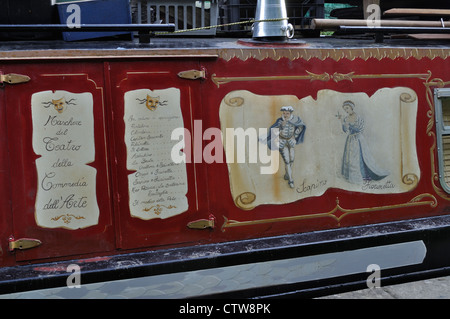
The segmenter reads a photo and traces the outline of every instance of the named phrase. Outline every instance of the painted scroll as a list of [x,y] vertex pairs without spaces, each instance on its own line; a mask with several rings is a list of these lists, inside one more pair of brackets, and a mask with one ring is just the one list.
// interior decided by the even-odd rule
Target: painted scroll
[[177,142],[170,139],[173,130],[184,127],[180,101],[180,90],[175,88],[152,91],[147,89],[142,89],[126,92],[124,97],[125,105],[124,119],[125,123],[125,141],[127,148],[127,169],[135,172],[128,176],[129,190],[129,206],[131,216],[147,220],[157,218],[165,219],[187,211],[188,207],[187,196],[187,176],[185,163],[174,163],[171,157],[172,149]]
[[[338,188],[349,191],[376,194],[402,193],[414,190],[420,178],[420,172],[416,150],[415,138],[417,107],[417,94],[409,88],[398,87],[380,89],[372,96],[362,93],[343,93],[330,90],[319,91],[316,100],[311,96],[299,99],[295,96],[261,96],[244,90],[231,92],[222,100],[220,108],[220,117],[229,174],[231,192],[236,205],[242,209],[250,209],[263,204],[283,204],[314,196],[321,196],[328,188]],[[258,135],[258,153],[263,149],[279,160],[278,170],[273,174],[261,174],[261,168],[269,165],[258,161],[236,161],[237,146],[231,147],[226,128],[239,128],[246,130],[250,128],[266,133]],[[291,119],[284,121],[282,108],[286,111],[290,107],[291,111],[286,113]],[[280,129],[271,135],[270,127]],[[250,155],[247,147],[245,156],[247,160]],[[291,134],[291,138],[284,136]]]
[[38,180],[38,187],[35,208],[35,216],[38,226],[46,228],[66,228],[71,230],[89,227],[98,223],[99,211],[96,193],[96,169],[88,165],[95,160],[94,126],[93,109],[93,98],[91,93],[73,93],[65,91],[43,91],[32,95],[33,148],[35,153],[40,156],[36,161]]

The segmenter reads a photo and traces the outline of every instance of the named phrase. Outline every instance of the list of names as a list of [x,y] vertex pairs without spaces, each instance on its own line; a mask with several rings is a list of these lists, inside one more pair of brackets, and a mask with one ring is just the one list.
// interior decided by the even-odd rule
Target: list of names
[[171,152],[177,141],[171,141],[171,135],[173,130],[184,127],[180,104],[180,90],[175,88],[151,91],[147,89],[143,89],[126,92],[124,97],[125,105],[124,121],[125,125],[125,143],[127,147],[127,169],[135,172],[128,176],[130,215],[146,220],[157,218],[164,219],[184,212],[189,208],[186,196],[187,190],[187,179],[185,163],[174,163],[171,157]]

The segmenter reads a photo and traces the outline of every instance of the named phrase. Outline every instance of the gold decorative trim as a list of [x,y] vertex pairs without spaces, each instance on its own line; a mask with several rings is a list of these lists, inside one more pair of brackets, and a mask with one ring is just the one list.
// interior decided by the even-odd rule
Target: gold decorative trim
[[155,214],[159,216],[162,212],[163,208],[170,209],[176,208],[176,206],[171,205],[167,206],[158,204],[153,206],[152,206],[149,208],[144,208],[143,210],[144,212],[148,212],[152,211]]
[[433,208],[437,207],[437,201],[435,197],[428,193],[421,194],[413,198],[406,203],[374,207],[367,208],[347,209],[343,208],[340,204],[339,198],[336,198],[336,206],[328,212],[295,216],[274,218],[251,221],[242,221],[230,220],[224,216],[224,223],[221,228],[223,233],[227,228],[234,227],[250,226],[254,225],[279,222],[296,221],[317,218],[331,218],[335,220],[340,227],[340,221],[346,216],[353,214],[362,213],[377,212],[401,208],[424,206],[429,206]]
[[218,58],[229,61],[235,58],[244,61],[251,59],[255,59],[260,61],[266,59],[279,60],[285,58],[292,60],[302,59],[308,61],[312,59],[317,59],[321,61],[328,59],[339,61],[345,59],[352,61],[356,59],[364,59],[362,60],[374,59],[378,60],[387,59],[394,60],[400,58],[407,60],[413,58],[419,60],[424,58],[433,59],[440,58],[445,59],[450,56],[450,49],[446,48],[395,48],[391,47],[379,48],[374,47],[360,48],[325,48],[303,47],[275,47],[265,48],[261,47],[253,48],[240,46],[232,48],[181,49],[164,50],[149,49],[135,50],[137,49],[114,50],[105,49],[99,50],[35,50],[13,51],[0,51],[0,60],[4,61],[27,60],[59,60],[71,58],[71,60],[90,59],[138,59],[151,60],[167,58],[176,59],[188,58],[213,59]]
[[84,219],[86,218],[83,216],[78,216],[71,214],[64,214],[62,215],[61,215],[51,218],[51,220],[56,221],[58,221],[60,218],[65,224],[69,224],[71,223],[73,218],[77,220]]
[[414,79],[414,78],[426,81],[428,81],[431,76],[431,72],[419,74],[356,74],[352,72],[345,74],[335,72],[334,74],[330,75],[329,73],[315,74],[306,70],[307,75],[281,76],[255,76],[233,77],[219,77],[212,73],[211,79],[216,85],[218,87],[231,82],[246,81],[268,81],[291,80],[306,80],[315,81],[317,80],[325,82],[332,80],[338,82],[346,80],[351,82],[355,79],[402,79],[409,78]]
[[229,61],[234,58],[245,61],[251,58],[261,61],[265,59],[271,59],[277,61],[285,57],[291,61],[301,59],[308,61],[314,58],[323,61],[327,59],[331,59],[335,61],[339,61],[345,59],[352,61],[356,59],[362,59],[366,61],[369,59],[374,59],[378,60],[387,59],[393,60],[401,58],[406,60],[413,58],[419,60],[426,58],[433,60],[437,58],[447,59],[450,55],[450,49],[438,48],[356,48],[347,49],[339,48],[334,49],[304,48],[284,48],[276,47],[278,48],[230,49],[219,50],[219,58]]
[[332,77],[327,73],[319,74],[315,74],[306,70],[307,75],[282,76],[266,76],[232,77],[217,77],[216,74],[212,74],[211,79],[219,88],[221,85],[226,84],[231,82],[244,81],[267,81],[290,80],[308,80],[312,81],[319,80],[324,82],[329,81]]
[[435,122],[435,114],[434,99],[433,88],[442,88],[446,86],[450,85],[450,81],[446,82],[439,78],[433,78],[432,80],[430,76],[430,79],[424,83],[426,90],[426,100],[428,104],[429,108],[427,115],[429,119],[426,131],[427,135],[431,137],[433,141],[433,144],[430,150],[431,174],[432,173],[431,179],[431,183],[433,188],[436,193],[440,197],[445,200],[450,201],[450,195],[445,192],[442,188],[436,185],[436,183],[439,183],[439,175],[435,164],[435,160],[437,144],[437,138],[435,133],[433,129]]

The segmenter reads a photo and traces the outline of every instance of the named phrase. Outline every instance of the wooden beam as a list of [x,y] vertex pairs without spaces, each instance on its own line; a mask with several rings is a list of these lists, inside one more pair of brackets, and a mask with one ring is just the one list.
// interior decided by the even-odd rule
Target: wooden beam
[[404,8],[393,8],[384,12],[383,15],[388,15],[392,16],[397,15],[397,16],[405,15],[409,15],[430,16],[450,16],[450,10],[446,9],[424,9]]

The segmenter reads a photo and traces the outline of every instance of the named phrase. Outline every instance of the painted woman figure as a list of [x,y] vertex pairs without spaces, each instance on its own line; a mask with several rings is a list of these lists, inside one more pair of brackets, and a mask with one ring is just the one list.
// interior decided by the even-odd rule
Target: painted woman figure
[[348,134],[345,145],[343,156],[341,173],[345,179],[352,183],[362,184],[365,181],[380,180],[389,175],[389,173],[379,168],[371,154],[363,135],[364,127],[364,119],[354,111],[355,104],[351,101],[345,101],[342,106],[347,114],[343,119],[341,115],[337,115],[338,118],[342,120],[342,127],[343,131]]

